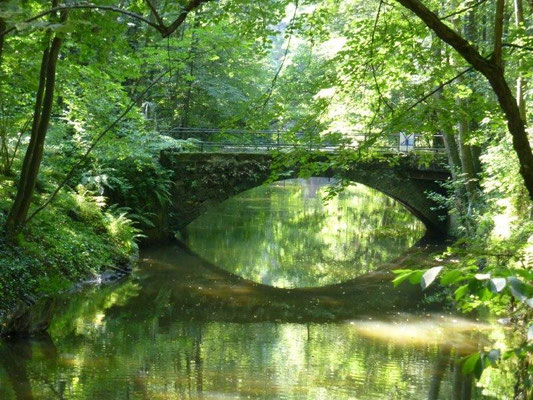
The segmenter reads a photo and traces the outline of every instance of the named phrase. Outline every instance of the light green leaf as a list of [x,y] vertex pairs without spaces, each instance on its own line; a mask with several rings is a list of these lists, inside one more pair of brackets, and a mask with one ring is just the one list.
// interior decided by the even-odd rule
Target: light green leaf
[[502,291],[505,287],[507,282],[505,278],[491,278],[489,281],[489,289],[494,293],[498,293]]
[[468,284],[465,284],[456,289],[455,294],[455,300],[457,301],[463,297],[466,293],[468,288]]
[[[392,282],[395,287],[397,286],[410,277],[415,271],[409,270],[403,270],[398,277],[395,278]],[[399,272],[393,271],[394,273],[398,273]]]
[[440,281],[441,285],[451,285],[460,281],[466,279],[465,275],[462,271],[458,269],[454,269],[445,273],[441,278]]
[[421,282],[421,286],[423,290],[424,290],[432,284],[440,272],[443,268],[444,267],[440,266],[438,267],[434,267],[428,270],[423,274]]
[[481,360],[480,353],[474,353],[466,358],[463,363],[462,368],[462,373],[464,374],[468,374],[473,373],[475,368],[477,364],[481,364]]

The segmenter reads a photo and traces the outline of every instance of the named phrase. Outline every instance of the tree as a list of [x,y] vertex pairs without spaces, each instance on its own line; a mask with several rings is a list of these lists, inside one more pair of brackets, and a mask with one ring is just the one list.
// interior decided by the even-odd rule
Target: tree
[[[63,42],[63,33],[54,33],[53,39],[49,39],[50,33],[46,33],[45,42],[48,42],[43,53],[40,71],[39,84],[35,100],[33,119],[30,142],[26,151],[19,180],[17,194],[7,219],[5,229],[7,236],[11,238],[20,231],[26,222],[29,209],[32,199],[43,155],[45,139],[47,133],[53,106],[57,64],[60,49]],[[68,9],[99,9],[117,12],[136,18],[156,28],[163,37],[167,37],[181,25],[190,12],[209,0],[192,0],[184,5],[177,18],[167,26],[150,0],[145,1],[158,24],[153,23],[141,16],[115,7],[87,5],[65,5],[59,6],[59,0],[52,0],[52,8],[30,18],[25,22],[31,22],[47,15],[51,15],[51,23],[55,22],[57,12],[61,13],[58,22],[60,27],[66,23]],[[7,28],[2,20],[0,36],[0,44],[3,48],[4,36],[14,30],[14,28]],[[3,51],[0,46],[0,57]]]
[[439,17],[418,0],[395,0],[414,13],[442,40],[452,47],[469,63],[487,79],[497,98],[499,104],[507,119],[508,129],[513,139],[513,147],[520,162],[520,172],[531,200],[533,200],[533,155],[526,130],[517,101],[514,97],[505,77],[502,56],[503,19],[505,0],[498,0],[494,25],[494,46],[492,56],[488,59],[482,56],[475,47],[457,32],[444,23]]

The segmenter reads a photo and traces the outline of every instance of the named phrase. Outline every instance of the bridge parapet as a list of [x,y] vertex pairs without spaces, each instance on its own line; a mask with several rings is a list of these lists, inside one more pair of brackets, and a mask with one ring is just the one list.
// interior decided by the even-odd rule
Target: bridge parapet
[[159,131],[162,134],[184,140],[189,140],[195,152],[257,152],[284,151],[301,148],[313,151],[334,152],[340,149],[356,149],[367,147],[378,153],[445,153],[443,135],[425,135],[400,133],[394,134],[372,134],[350,130],[346,132],[330,132],[323,134],[316,132],[306,132],[287,130],[258,130],[176,127],[171,129]]

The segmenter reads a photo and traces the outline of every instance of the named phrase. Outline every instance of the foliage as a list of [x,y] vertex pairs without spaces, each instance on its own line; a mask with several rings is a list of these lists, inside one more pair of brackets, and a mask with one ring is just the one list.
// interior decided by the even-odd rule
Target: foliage
[[[116,215],[113,210],[103,211],[104,204],[102,196],[94,196],[86,188],[79,186],[77,192],[71,191],[61,194],[57,202],[37,216],[36,223],[22,235],[18,236],[16,246],[0,241],[0,271],[0,317],[3,318],[21,302],[32,303],[41,295],[52,294],[68,289],[75,283],[93,276],[117,265],[126,265],[136,253],[135,237],[139,232],[124,215]],[[1,199],[9,199],[9,195],[13,190],[13,182],[6,179],[0,185]],[[0,220],[4,220],[9,202],[4,200],[0,205]]]
[[[400,271],[395,281],[423,282],[423,288],[438,282],[452,293],[449,301],[465,312],[488,312],[511,319],[521,336],[514,352],[501,348],[499,358],[488,350],[465,360],[465,372],[478,371],[485,365],[511,365],[504,355],[517,354],[522,375],[515,376],[517,390],[530,395],[524,368],[531,360],[527,336],[531,316],[532,204],[520,175],[525,171],[506,126],[531,125],[531,90],[518,82],[531,80],[533,67],[531,10],[512,9],[522,1],[504,4],[504,31],[505,85],[525,89],[516,100],[525,105],[523,117],[507,122],[494,88],[418,18],[397,2],[346,0],[267,1],[233,0],[209,2],[191,12],[176,32],[162,40],[146,1],[135,0],[120,1],[121,13],[82,8],[70,9],[68,21],[60,21],[54,15],[28,20],[51,6],[48,2],[11,0],[0,3],[0,22],[13,30],[0,41],[0,222],[5,222],[21,175],[22,157],[28,146],[43,51],[52,37],[62,38],[51,122],[47,134],[32,209],[46,200],[66,175],[66,189],[9,244],[0,242],[0,289],[5,295],[3,311],[25,296],[61,290],[72,282],[127,259],[135,250],[134,239],[155,222],[154,214],[171,202],[172,172],[159,165],[160,151],[198,151],[204,142],[222,143],[230,138],[239,144],[256,141],[273,145],[273,136],[249,134],[228,135],[229,129],[281,130],[277,140],[295,145],[294,151],[279,151],[273,159],[275,172],[298,164],[303,177],[323,174],[329,170],[349,168],[355,161],[384,158],[375,149],[397,147],[399,132],[415,133],[420,146],[445,148],[451,178],[445,185],[448,194],[429,194],[436,206],[448,210],[456,243],[442,256],[442,269]],[[487,2],[430,1],[423,2],[491,62],[496,49],[494,8]],[[172,21],[181,13],[184,2],[154,2],[163,20]],[[339,145],[338,152],[314,157],[317,145]],[[164,79],[137,102],[133,100],[165,70]],[[341,179],[328,195],[329,200],[349,184]],[[215,134],[182,128],[220,128],[227,131]],[[81,163],[82,157],[108,127],[106,135]],[[420,156],[420,165],[430,167],[433,155]],[[94,6],[117,6],[110,0],[96,0]],[[116,119],[133,101],[135,106],[123,119]],[[219,170],[208,179],[217,187]],[[516,24],[508,17],[515,12]],[[284,177],[274,172],[273,180]],[[132,14],[150,19],[130,18]]]

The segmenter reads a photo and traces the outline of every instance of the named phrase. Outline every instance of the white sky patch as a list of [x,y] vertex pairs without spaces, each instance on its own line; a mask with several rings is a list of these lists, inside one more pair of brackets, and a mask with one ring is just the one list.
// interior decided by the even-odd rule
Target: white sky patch
[[319,53],[327,58],[331,58],[335,56],[338,52],[342,50],[342,49],[346,43],[347,39],[344,37],[335,37],[328,40],[320,45]]
[[[285,11],[285,16],[282,21],[283,22],[287,24],[289,23],[292,18],[294,14],[295,4],[291,3],[286,6]],[[313,13],[317,6],[318,5],[314,5],[311,4],[307,5],[299,5],[297,13],[297,15],[308,14],[309,14]]]
[[315,96],[314,95],[315,99],[326,98],[330,98],[334,96],[335,94],[336,88],[334,87],[330,87],[332,88],[327,88],[321,89]]

